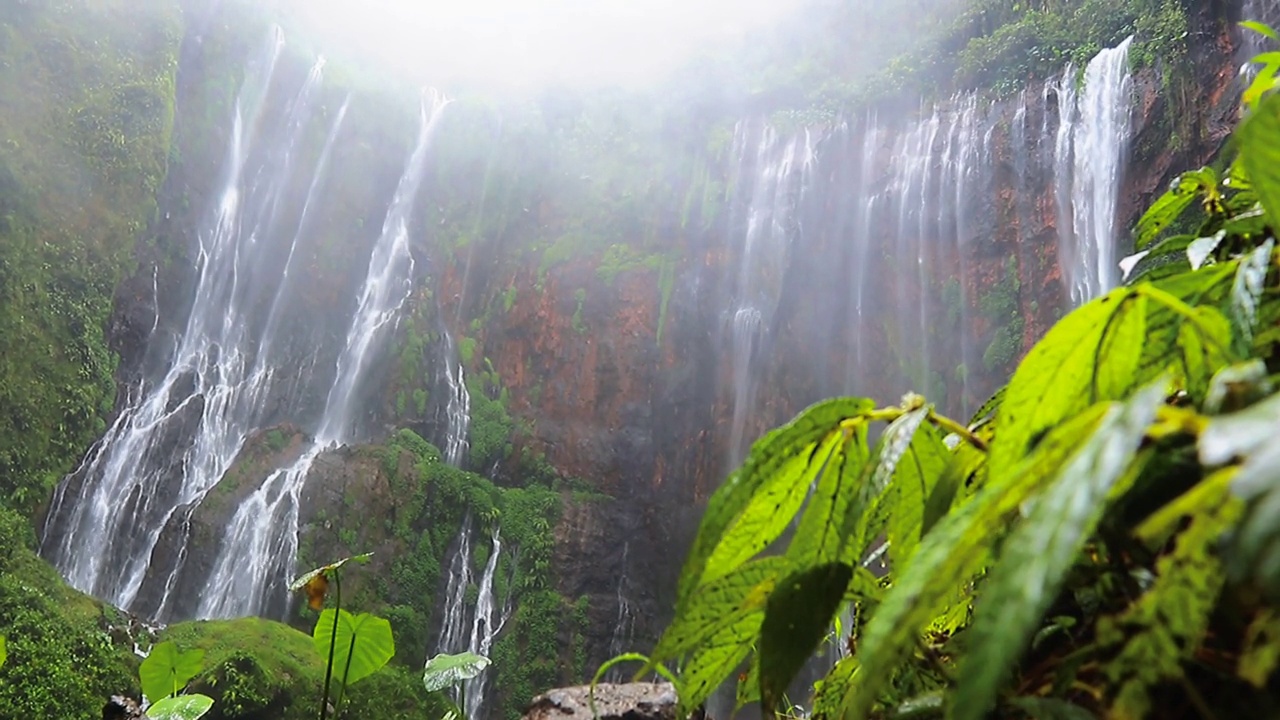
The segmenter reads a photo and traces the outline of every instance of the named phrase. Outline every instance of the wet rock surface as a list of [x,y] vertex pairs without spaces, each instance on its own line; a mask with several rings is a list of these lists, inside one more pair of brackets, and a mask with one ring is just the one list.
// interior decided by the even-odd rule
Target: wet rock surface
[[554,689],[534,699],[524,714],[524,720],[591,720],[596,717],[605,720],[674,720],[678,701],[676,691],[670,683],[627,683],[623,684],[601,683],[594,688],[594,710],[592,706],[592,689],[589,685]]

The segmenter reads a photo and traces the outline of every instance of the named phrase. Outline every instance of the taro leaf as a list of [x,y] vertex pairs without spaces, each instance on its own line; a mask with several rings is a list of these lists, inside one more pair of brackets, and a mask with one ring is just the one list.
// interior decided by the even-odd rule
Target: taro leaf
[[725,576],[699,587],[692,599],[668,626],[653,653],[650,663],[656,663],[677,657],[696,648],[723,628],[733,624],[749,614],[762,612],[778,580],[788,574],[792,566],[787,558],[774,556],[752,560]]
[[1273,227],[1280,226],[1280,93],[1265,98],[1235,132],[1239,143],[1241,160]]
[[1226,237],[1226,231],[1220,231],[1211,236],[1198,238],[1189,243],[1186,248],[1187,257],[1192,270],[1198,270],[1203,267]]
[[1151,712],[1150,692],[1155,688],[1183,677],[1183,663],[1191,659],[1199,650],[1225,579],[1221,561],[1215,551],[1220,537],[1235,524],[1240,512],[1240,502],[1228,496],[1225,486],[1217,485],[1216,496],[1202,499],[1205,503],[1195,508],[1188,527],[1177,537],[1174,549],[1156,562],[1154,584],[1119,616],[1102,618],[1098,624],[1097,640],[1103,646],[1121,646],[1118,655],[1103,666],[1115,692],[1109,717],[1148,717]]
[[1243,355],[1252,347],[1254,329],[1258,319],[1258,312],[1267,274],[1271,264],[1271,259],[1274,242],[1269,240],[1241,258],[1232,288],[1231,299],[1232,311],[1238,338],[1237,348]]
[[215,701],[207,696],[199,694],[192,694],[166,698],[150,706],[147,710],[146,717],[152,720],[196,720],[208,713]]
[[944,476],[952,457],[944,445],[937,430],[926,424],[917,430],[906,452],[898,464],[890,494],[893,499],[887,527],[890,560],[896,567],[909,560],[916,548],[924,531],[926,507],[940,478]]
[[978,720],[994,705],[997,691],[1035,633],[1046,610],[1057,595],[1071,567],[1108,507],[1106,501],[1126,475],[1131,483],[1136,474],[1126,473],[1166,394],[1167,384],[1159,381],[1139,391],[1129,402],[1110,408],[1097,429],[1031,507],[1028,516],[1015,527],[1003,545],[1005,549],[989,578],[971,628],[970,651],[962,664],[955,699],[953,720]]
[[457,654],[438,654],[426,662],[423,675],[424,686],[428,692],[437,692],[457,685],[464,681],[474,678],[483,672],[491,663],[489,658],[470,652],[464,652]]
[[291,592],[300,590],[307,586],[317,576],[324,575],[328,576],[334,571],[339,569],[349,562],[367,563],[374,553],[370,552],[359,555],[348,557],[327,565],[316,568],[295,579],[288,587]]
[[796,568],[829,562],[838,558],[846,539],[846,526],[844,521],[856,500],[858,504],[852,511],[860,513],[866,511],[859,485],[868,458],[867,429],[864,423],[847,431],[843,440],[830,455],[786,554]]
[[1138,222],[1136,247],[1142,249],[1152,242],[1192,204],[1198,194],[1209,192],[1217,193],[1218,175],[1212,168],[1207,167],[1196,171],[1184,173],[1173,182],[1169,190],[1154,202]]
[[1237,672],[1239,676],[1259,689],[1264,689],[1280,664],[1280,613],[1274,609],[1267,609],[1259,613],[1250,624],[1246,631],[1244,645],[1240,658]]
[[965,586],[982,567],[991,547],[999,540],[1007,523],[1017,515],[1019,507],[1057,474],[1063,463],[1090,437],[1111,404],[1099,404],[1068,419],[1052,429],[1027,460],[1006,477],[989,480],[974,497],[941,519],[921,542],[910,562],[901,569],[862,631],[857,652],[858,682],[848,683],[839,691],[839,700],[828,697],[825,701],[838,703],[838,712],[829,713],[830,717],[866,717],[879,698],[882,689],[901,664],[916,650],[920,632],[941,612],[951,607],[957,588]]
[[1079,706],[1062,699],[1028,696],[1016,698],[1010,701],[1010,705],[1023,712],[1033,720],[1095,720],[1094,714]]
[[139,667],[139,673],[143,694],[153,702],[175,694],[203,670],[204,651],[197,649],[180,652],[173,641],[164,641],[154,645],[146,658]]
[[1143,288],[1121,288],[1088,303],[1069,314],[1053,327],[1031,350],[1016,370],[998,414],[998,441],[992,445],[988,461],[988,482],[998,482],[1016,469],[1038,437],[1098,401],[1123,398],[1134,387],[1140,354],[1133,351],[1145,344],[1147,301]]
[[769,599],[761,629],[759,650],[760,662],[760,693],[765,716],[771,716],[791,681],[813,653],[830,627],[852,577],[852,567],[839,562],[803,569],[782,580]]
[[366,613],[355,615],[340,609],[335,633],[333,609],[329,608],[322,612],[316,624],[313,635],[314,646],[321,655],[327,657],[333,643],[333,669],[335,679],[349,686],[381,669],[394,655],[395,649],[390,623],[385,619]]
[[789,423],[768,433],[754,444],[743,466],[733,472],[712,496],[682,570],[677,592],[677,611],[685,605],[699,585],[725,574],[769,544],[790,522],[826,458],[818,453],[819,446],[839,439],[842,434],[841,422],[867,414],[876,406],[868,399],[838,398],[817,403],[804,411]]

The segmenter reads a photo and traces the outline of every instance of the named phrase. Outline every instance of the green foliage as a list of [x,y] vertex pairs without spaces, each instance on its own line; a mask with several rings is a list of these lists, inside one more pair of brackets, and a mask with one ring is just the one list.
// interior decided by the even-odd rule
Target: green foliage
[[454,686],[464,681],[476,677],[491,664],[488,658],[469,652],[465,652],[455,655],[439,654],[428,660],[423,670],[423,683],[428,692],[437,692]]
[[[949,719],[1052,717],[1170,717],[1190,704],[1204,717],[1270,716],[1280,710],[1265,685],[1280,662],[1280,562],[1280,453],[1274,441],[1280,402],[1272,380],[1280,368],[1280,276],[1272,229],[1280,224],[1280,96],[1263,96],[1236,135],[1241,156],[1226,182],[1208,171],[1184,175],[1139,225],[1139,243],[1152,248],[1197,197],[1205,209],[1202,249],[1183,245],[1187,265],[1142,277],[1067,314],[1021,361],[1007,386],[966,426],[939,415],[919,397],[907,396],[902,407],[876,408],[869,400],[836,399],[818,403],[756,443],[745,461],[712,496],[678,583],[676,613],[645,668],[678,661],[681,711],[690,711],[749,662],[738,691],[739,703],[759,698],[770,712],[847,601],[856,612],[846,645],[850,650],[815,687],[815,718],[861,718],[944,714]],[[878,583],[858,564],[886,540],[889,570]],[[1010,309],[1002,296],[983,299],[984,311],[1002,315]],[[874,448],[868,446],[868,427],[889,422]]]
[[198,649],[179,651],[176,645],[171,640],[155,644],[138,670],[144,695],[153,702],[175,695],[203,670],[204,651]]
[[326,608],[321,614],[316,623],[313,635],[315,649],[322,655],[327,655],[332,645],[334,649],[332,660],[336,678],[345,687],[349,687],[379,670],[388,663],[395,653],[395,645],[390,624],[387,620],[365,613],[355,615],[343,609]]
[[177,2],[157,2],[150,12],[138,14],[128,0],[76,1],[29,4],[0,16],[0,97],[23,99],[4,105],[5,140],[0,146],[0,333],[8,350],[0,358],[0,498],[28,515],[104,429],[114,401],[115,359],[104,334],[117,284],[133,269],[133,250],[155,208],[155,196],[165,172],[173,118],[174,89],[180,25]]
[[[215,699],[215,716],[228,720],[249,720],[266,717],[282,720],[314,720],[325,673],[325,658],[315,652],[313,637],[283,624],[259,618],[243,618],[229,621],[197,621],[178,624],[165,629],[162,636],[184,647],[195,647],[205,650],[206,670],[192,682],[193,689]],[[349,691],[347,705],[355,715],[393,720],[419,720],[424,717],[442,717],[445,705],[424,690],[419,672],[390,666],[366,678]],[[95,711],[102,705],[99,697]]]
[[197,720],[209,712],[214,703],[213,699],[204,695],[195,694],[170,697],[164,699],[150,706],[147,711],[147,717],[153,720]]
[[587,333],[587,327],[583,319],[583,311],[586,295],[585,289],[580,288],[575,291],[574,298],[576,303],[575,310],[571,319],[571,324],[575,332],[581,335]]
[[29,521],[0,504],[0,628],[5,628],[7,661],[0,668],[0,717],[33,717],[74,718],[98,716],[104,701],[104,692],[137,692],[137,658],[124,643],[116,644],[104,628],[111,627],[112,620],[100,603],[65,586],[55,570],[34,553],[34,536]]

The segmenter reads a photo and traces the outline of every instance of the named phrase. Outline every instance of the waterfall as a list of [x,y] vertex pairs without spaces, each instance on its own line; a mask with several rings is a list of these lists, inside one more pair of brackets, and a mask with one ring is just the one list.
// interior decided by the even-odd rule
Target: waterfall
[[466,590],[471,582],[470,560],[471,550],[472,522],[469,516],[464,519],[459,536],[458,547],[450,562],[445,597],[446,601],[440,639],[438,644],[439,652],[455,654],[466,649],[465,635],[467,610],[465,600]]
[[452,336],[446,328],[442,333],[445,341],[445,377],[448,393],[445,409],[446,418],[444,458],[446,463],[454,467],[461,467],[468,447],[468,436],[470,420],[470,394],[465,382],[464,369]]
[[[1276,50],[1275,43],[1258,33],[1242,28],[1240,32],[1240,43],[1237,53],[1239,59],[1241,75],[1247,80],[1252,80],[1258,68],[1251,62],[1252,58],[1263,52]],[[1275,28],[1280,27],[1280,5],[1273,0],[1244,0],[1241,12],[1241,20],[1260,22]]]
[[[632,651],[636,622],[636,613],[627,594],[629,584],[626,570],[630,542],[624,542],[617,587],[615,597],[617,612],[614,629],[611,635],[608,651],[610,658]],[[611,682],[625,682],[626,672],[620,668],[614,668],[607,673],[606,679]]]
[[1058,99],[1059,123],[1055,141],[1054,173],[1058,208],[1059,256],[1073,302],[1079,305],[1115,287],[1119,282],[1117,213],[1119,194],[1132,131],[1133,86],[1128,64],[1132,36],[1115,48],[1104,50],[1091,60],[1084,71],[1083,88],[1077,88],[1077,70],[1069,65],[1055,87]]
[[805,188],[810,184],[816,156],[813,132],[807,129],[785,138],[772,127],[743,122],[736,127],[733,146],[735,199],[739,209],[735,232],[740,233],[737,281],[730,301],[729,328],[731,343],[733,417],[729,448],[729,463],[736,464],[746,455],[746,419],[754,409],[757,370],[755,362],[770,328],[790,245],[797,230],[797,214]]
[[[444,616],[437,652],[454,654],[466,651],[488,657],[494,640],[509,618],[509,607],[498,607],[495,599],[493,584],[502,549],[500,528],[495,525],[491,537],[491,549],[479,582],[475,607],[468,609],[466,601],[466,592],[472,581],[471,561],[473,526],[471,517],[467,516],[463,522],[456,551],[450,562],[446,586]],[[485,697],[489,670],[485,670],[478,676],[466,682],[465,711],[468,720],[478,720]],[[468,623],[468,611],[472,620]]]
[[[47,519],[42,550],[73,586],[123,607],[132,608],[150,568],[150,558],[163,529],[172,522],[183,524],[193,508],[229,467],[262,409],[255,399],[263,397],[262,378],[247,371],[256,361],[261,338],[255,312],[267,283],[259,275],[272,267],[269,248],[255,239],[269,235],[277,218],[278,198],[293,177],[295,148],[307,125],[314,93],[320,82],[323,61],[318,61],[295,96],[281,128],[264,128],[262,123],[284,38],[277,27],[263,52],[250,66],[236,99],[224,181],[210,222],[198,232],[194,299],[187,323],[164,374],[128,390],[128,400],[114,423],[77,470],[58,488]],[[179,455],[173,458],[170,443],[181,442]]]
[[399,182],[371,256],[367,274],[359,292],[357,308],[351,322],[314,442],[291,467],[276,470],[237,510],[228,527],[201,599],[199,618],[223,618],[264,613],[268,599],[283,597],[295,560],[298,538],[299,496],[315,460],[322,450],[354,439],[357,392],[371,355],[385,340],[411,290],[413,263],[409,250],[409,218],[426,168],[425,162],[433,132],[448,101],[434,92],[422,104],[418,139]]

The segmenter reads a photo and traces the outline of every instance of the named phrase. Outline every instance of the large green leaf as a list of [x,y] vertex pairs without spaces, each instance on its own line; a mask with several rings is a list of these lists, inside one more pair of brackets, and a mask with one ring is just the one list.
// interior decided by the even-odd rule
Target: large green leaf
[[1139,357],[1135,350],[1145,343],[1147,296],[1138,289],[1121,288],[1094,300],[1069,314],[1049,331],[1031,350],[1015,372],[997,416],[999,440],[992,445],[988,463],[989,482],[1001,478],[1014,470],[1039,436],[1098,401],[1120,399],[1133,388]]
[[150,706],[147,710],[147,717],[151,720],[196,720],[208,713],[214,703],[213,699],[207,696],[199,694],[192,694],[166,698]]
[[1112,703],[1113,717],[1147,717],[1151,714],[1150,691],[1163,683],[1177,680],[1183,676],[1182,664],[1191,659],[1200,647],[1225,579],[1221,561],[1215,552],[1218,539],[1236,522],[1241,505],[1220,487],[1210,504],[1198,506],[1190,517],[1190,524],[1177,538],[1174,550],[1156,563],[1156,580],[1147,592],[1119,616],[1099,620],[1097,641],[1102,645],[1121,646],[1118,655],[1102,665],[1113,687],[1118,688]]
[[787,556],[796,568],[829,562],[838,558],[846,541],[846,519],[856,501],[859,505],[854,511],[862,513],[864,498],[858,487],[868,460],[867,429],[864,423],[847,430],[842,442],[829,459],[787,551]]
[[864,468],[853,501],[845,512],[841,535],[847,539],[839,559],[851,565],[858,564],[870,548],[870,543],[886,529],[893,512],[894,498],[886,493],[901,461],[911,447],[912,440],[932,410],[925,405],[903,413],[885,429],[872,454],[872,460]]
[[464,652],[457,654],[438,654],[427,661],[424,668],[423,678],[424,686],[429,693],[446,689],[477,676],[491,664],[489,658],[470,652]]
[[739,621],[747,614],[762,612],[778,580],[787,574],[793,565],[787,558],[774,556],[752,560],[727,575],[700,587],[668,626],[651,656],[651,662],[656,663],[671,659],[693,650],[722,629]]
[[852,694],[859,669],[859,663],[856,656],[849,656],[839,660],[823,679],[816,682],[813,703],[813,717],[817,720],[837,720],[843,716],[842,706],[846,698]]
[[[833,451],[842,433],[841,422],[864,415],[874,409],[874,402],[865,399],[839,398],[816,403],[787,424],[768,433],[754,444],[743,466],[732,473],[711,498],[682,571],[677,594],[677,609],[686,604],[698,585],[725,574],[767,546],[787,525],[803,500],[810,484],[828,457],[817,453],[820,444]],[[785,501],[792,515],[782,518],[784,508],[773,508]]]
[[178,693],[187,683],[203,670],[204,651],[197,649],[180,652],[173,641],[156,643],[139,667],[139,673],[143,694],[154,702]]
[[839,563],[831,563],[798,571],[784,579],[770,596],[761,630],[759,650],[759,669],[760,695],[766,717],[772,715],[791,681],[809,658],[827,633],[853,574],[851,566]]
[[1216,171],[1208,167],[1199,170],[1185,173],[1176,179],[1169,190],[1154,202],[1138,222],[1136,245],[1140,250],[1150,244],[1190,206],[1199,195],[1210,193],[1217,193],[1218,179]]
[[1057,595],[1068,572],[1105,512],[1108,497],[1128,468],[1167,393],[1166,383],[1156,383],[1140,391],[1130,402],[1110,408],[1097,429],[1032,506],[1027,517],[1014,528],[986,586],[976,612],[969,640],[971,650],[962,664],[952,716],[956,720],[978,720],[993,706],[1000,685],[1031,639],[1048,607]]
[[328,608],[323,611],[316,623],[313,635],[314,645],[322,657],[328,657],[332,640],[334,649],[333,662],[333,672],[335,679],[349,686],[372,674],[386,665],[394,654],[395,648],[390,623],[385,619],[366,613],[355,615],[345,610],[339,610],[335,633],[334,609]]
[[828,689],[824,703],[842,708],[831,717],[865,718],[899,665],[915,651],[921,630],[935,617],[949,608],[958,588],[963,588],[984,565],[990,549],[1002,536],[1005,526],[1023,503],[1049,481],[1092,433],[1111,406],[1105,403],[1089,408],[1053,429],[1014,473],[985,483],[975,496],[944,517],[922,540],[910,562],[902,568],[867,623],[858,645],[856,682],[836,683],[844,689],[838,702],[830,696],[836,689]]
[[888,517],[887,532],[890,558],[894,566],[900,566],[909,560],[919,542],[925,527],[926,505],[933,496],[934,487],[947,473],[951,456],[933,426],[925,425],[917,430],[906,452],[898,464],[890,495],[893,499]]
[[1266,277],[1270,269],[1274,242],[1268,240],[1240,260],[1231,293],[1231,305],[1239,340],[1238,349],[1241,354],[1247,353],[1252,346],[1254,329],[1257,323]]
[[765,612],[761,610],[743,616],[732,624],[722,628],[700,645],[680,673],[680,706],[677,717],[686,717],[689,711],[703,703],[719,685],[729,679],[751,650],[752,644],[757,638]]
[[1241,160],[1273,227],[1280,226],[1280,95],[1273,94],[1261,101],[1256,108],[1237,130],[1235,135],[1239,144]]

